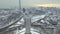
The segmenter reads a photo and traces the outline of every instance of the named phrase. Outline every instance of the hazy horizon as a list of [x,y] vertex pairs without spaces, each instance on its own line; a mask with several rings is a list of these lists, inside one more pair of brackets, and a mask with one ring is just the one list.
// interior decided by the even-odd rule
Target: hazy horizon
[[[46,7],[46,4],[49,8],[50,6],[53,7],[54,6],[56,5],[56,7],[60,7],[60,0],[21,0],[21,7],[28,7],[33,6],[31,7],[38,6],[42,6],[43,3]],[[0,8],[10,8],[15,7],[19,7],[19,0],[0,0]],[[52,6],[51,6],[51,5],[52,3]],[[50,4],[50,5],[49,5],[49,4]],[[54,5],[54,4],[55,4],[55,5]]]

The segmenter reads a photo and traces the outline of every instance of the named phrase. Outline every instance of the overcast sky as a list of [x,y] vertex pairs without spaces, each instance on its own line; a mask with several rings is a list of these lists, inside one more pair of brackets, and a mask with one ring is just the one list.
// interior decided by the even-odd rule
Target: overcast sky
[[[32,6],[36,4],[60,4],[60,0],[21,0],[21,5],[24,6]],[[19,4],[19,0],[0,0],[0,8],[12,7],[18,7],[19,6],[18,2]]]

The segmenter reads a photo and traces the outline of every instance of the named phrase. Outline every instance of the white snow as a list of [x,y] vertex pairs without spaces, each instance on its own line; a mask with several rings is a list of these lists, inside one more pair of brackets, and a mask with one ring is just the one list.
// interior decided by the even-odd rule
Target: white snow
[[[39,34],[41,33],[33,32],[38,30],[31,28],[31,33],[34,34]],[[19,31],[21,33],[19,34],[24,34],[25,32],[25,28]]]
[[45,15],[36,15],[38,16],[33,16],[31,20],[33,22],[34,22],[45,17]]

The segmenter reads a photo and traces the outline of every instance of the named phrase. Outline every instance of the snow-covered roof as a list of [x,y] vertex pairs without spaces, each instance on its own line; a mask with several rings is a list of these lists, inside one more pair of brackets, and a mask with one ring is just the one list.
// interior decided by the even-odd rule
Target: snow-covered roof
[[32,22],[34,22],[45,17],[45,15],[36,15],[38,16],[33,16],[31,19]]

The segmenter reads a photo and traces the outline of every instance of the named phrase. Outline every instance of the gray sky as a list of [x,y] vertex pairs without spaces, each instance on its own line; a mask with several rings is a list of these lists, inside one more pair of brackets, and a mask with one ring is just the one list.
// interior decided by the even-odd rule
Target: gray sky
[[[32,6],[36,4],[60,4],[60,0],[21,0],[21,5],[24,6]],[[19,6],[18,2],[19,4],[19,0],[0,0],[0,8],[4,8],[11,7],[18,7]]]

